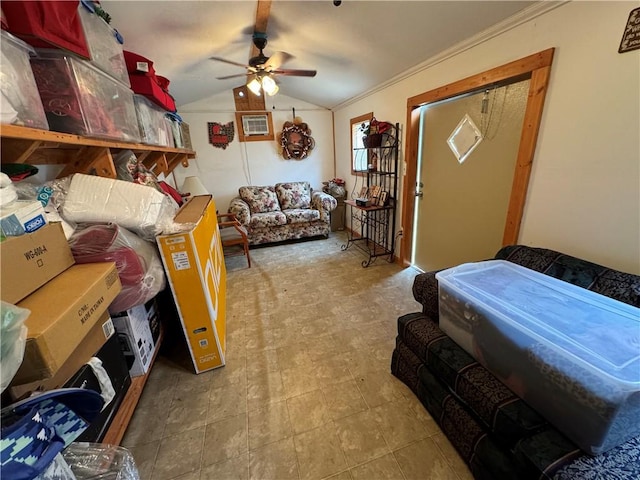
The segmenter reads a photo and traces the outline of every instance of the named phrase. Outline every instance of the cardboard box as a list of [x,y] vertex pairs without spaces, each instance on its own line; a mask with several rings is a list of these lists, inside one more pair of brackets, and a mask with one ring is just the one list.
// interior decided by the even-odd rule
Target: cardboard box
[[157,343],[160,333],[160,317],[156,296],[142,305],[138,305],[124,312],[116,313],[111,316],[115,318],[129,315],[133,315],[141,318],[143,317],[147,319],[153,340],[153,344]]
[[132,316],[139,318],[144,318],[146,319],[150,329],[154,344],[157,343],[160,332],[160,319],[156,297],[155,297],[143,304],[137,305],[126,311],[112,314],[113,318]]
[[152,336],[155,345],[158,341],[160,334],[160,318],[159,311],[157,303],[155,296],[154,298],[145,303],[144,306],[146,313],[147,318]]
[[30,310],[30,314],[25,323],[28,329],[28,333],[23,363],[14,377],[14,383],[21,384],[52,377],[60,369],[102,316],[122,288],[114,262],[73,265],[20,302],[18,306]]
[[154,353],[157,346],[154,340],[151,329],[150,324],[154,316],[157,317],[155,308],[146,309],[145,303],[134,307],[124,312],[113,315],[112,319],[119,339],[121,348],[129,365],[129,373],[131,377],[141,376],[147,373]]
[[216,213],[215,203],[211,195],[195,196],[180,209],[174,219],[176,223],[195,224],[192,229],[184,233],[157,236],[157,241],[185,336],[187,340],[195,372],[198,373],[225,365],[226,271]]
[[9,303],[15,304],[30,294],[50,280],[74,264],[74,259],[62,229],[61,223],[51,223],[33,233],[9,238],[0,244],[0,256],[2,260],[0,267],[0,298]]
[[6,206],[3,206],[0,210],[0,232],[4,237],[19,236],[28,233],[32,233],[48,224],[43,206],[38,200],[32,201],[22,201],[18,200]]
[[107,310],[100,317],[98,321],[91,329],[86,336],[79,344],[68,359],[52,377],[34,382],[23,384],[19,384],[14,380],[9,388],[9,391],[13,399],[18,400],[31,392],[40,391],[45,391],[60,388],[80,370],[85,363],[101,349],[109,338],[114,334],[115,328]]

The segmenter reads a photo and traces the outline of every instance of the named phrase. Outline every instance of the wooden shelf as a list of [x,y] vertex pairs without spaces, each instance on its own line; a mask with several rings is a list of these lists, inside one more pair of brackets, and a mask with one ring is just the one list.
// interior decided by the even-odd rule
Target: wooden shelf
[[189,166],[189,159],[195,158],[196,152],[192,150],[86,137],[19,126],[2,124],[0,128],[2,163],[25,163],[34,165],[61,164],[66,165],[57,177],[61,177],[76,173],[92,174],[116,179],[116,172],[112,155],[124,150],[131,150],[143,164],[157,174],[168,174],[179,165]]
[[115,415],[107,432],[101,443],[115,445],[119,445],[122,440],[142,394],[144,387],[149,376],[161,347],[165,329],[161,327],[156,349],[150,364],[147,374],[135,377],[131,379],[131,384]]
[[345,200],[344,203],[360,210],[367,211],[383,210],[393,208],[389,205],[382,206],[378,205],[373,205],[365,207],[363,206],[357,205],[357,204],[355,200],[348,199],[350,200]]
[[[62,177],[75,173],[84,173],[112,178],[116,178],[116,170],[112,156],[124,150],[131,150],[144,165],[155,173],[169,174],[178,165],[189,166],[189,159],[196,158],[196,152],[192,150],[141,144],[122,141],[101,139],[12,125],[1,124],[0,129],[2,163],[41,165],[59,164],[64,166],[58,177]],[[149,374],[132,378],[131,384],[102,442],[117,445],[122,440],[140,398]],[[157,347],[149,368],[150,373],[164,336],[164,329],[161,328]]]

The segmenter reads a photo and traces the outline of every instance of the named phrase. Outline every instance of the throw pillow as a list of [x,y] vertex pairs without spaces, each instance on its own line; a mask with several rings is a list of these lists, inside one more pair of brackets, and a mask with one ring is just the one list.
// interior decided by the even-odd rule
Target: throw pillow
[[244,186],[239,188],[239,195],[249,206],[252,214],[269,212],[281,210],[275,191],[274,187],[270,186]]
[[310,208],[311,200],[311,190],[309,182],[289,182],[287,183],[279,183],[275,185],[275,189],[280,205],[283,210],[292,209],[305,209]]

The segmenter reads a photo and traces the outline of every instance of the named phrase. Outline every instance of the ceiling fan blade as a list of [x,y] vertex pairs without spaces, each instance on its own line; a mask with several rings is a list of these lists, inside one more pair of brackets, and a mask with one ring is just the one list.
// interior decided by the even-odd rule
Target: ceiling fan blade
[[216,79],[220,80],[224,80],[234,78],[243,77],[249,75],[251,75],[251,73],[243,73],[241,74],[237,74],[224,76],[220,77],[216,77]]
[[208,59],[218,61],[229,64],[237,66],[244,68],[249,68],[249,66],[248,65],[229,60],[219,57],[211,57]]
[[315,77],[318,71],[312,70],[307,70],[285,69],[279,69],[277,70],[273,70],[271,73],[279,75],[294,76],[311,77]]
[[277,70],[280,66],[289,60],[294,57],[286,52],[278,51],[269,57],[269,58],[265,65],[265,69],[269,71]]

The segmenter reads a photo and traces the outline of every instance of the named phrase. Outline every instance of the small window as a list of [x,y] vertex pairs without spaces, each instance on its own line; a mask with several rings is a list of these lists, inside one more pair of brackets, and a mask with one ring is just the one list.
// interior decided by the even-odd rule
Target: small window
[[352,174],[361,175],[367,171],[368,161],[367,150],[362,150],[364,146],[362,139],[364,136],[363,130],[361,126],[367,126],[373,118],[373,112],[372,112],[350,119],[350,130],[352,162],[351,168]]

